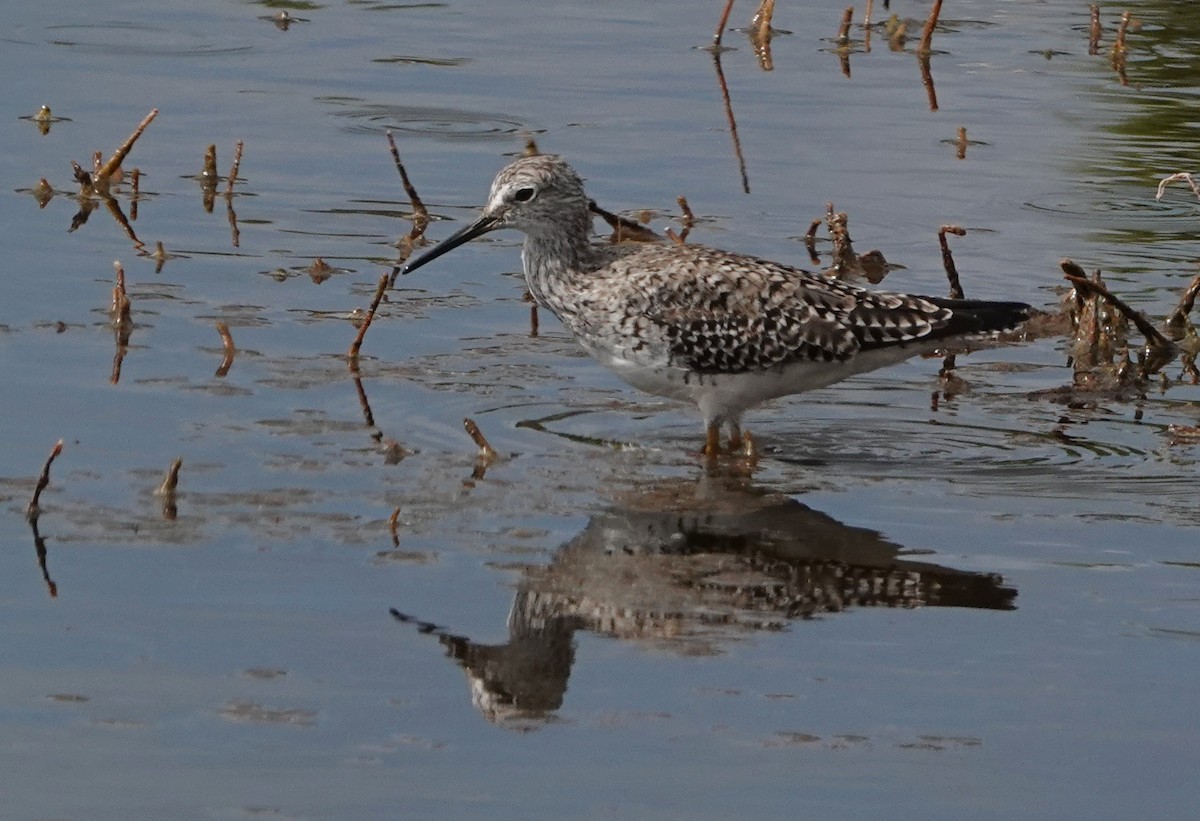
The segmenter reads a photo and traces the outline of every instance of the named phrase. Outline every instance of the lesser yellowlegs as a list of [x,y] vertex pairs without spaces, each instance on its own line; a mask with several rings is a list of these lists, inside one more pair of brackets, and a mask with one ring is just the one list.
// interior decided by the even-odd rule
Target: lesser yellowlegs
[[460,245],[493,230],[512,227],[525,233],[522,257],[527,285],[536,303],[555,314],[584,349],[627,382],[647,392],[696,403],[706,426],[705,453],[716,454],[722,425],[728,428],[732,447],[742,444],[741,419],[744,411],[766,400],[815,389],[934,349],[951,338],[1008,330],[1030,315],[1031,306],[1017,302],[959,300],[874,291],[767,260],[691,244],[592,242],[592,213],[580,177],[562,158],[548,154],[517,159],[498,173],[481,216],[402,268],[405,275]]

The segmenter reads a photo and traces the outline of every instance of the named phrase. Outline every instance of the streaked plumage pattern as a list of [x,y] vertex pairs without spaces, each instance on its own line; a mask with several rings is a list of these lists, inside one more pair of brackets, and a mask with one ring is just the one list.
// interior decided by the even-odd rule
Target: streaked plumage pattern
[[512,227],[526,233],[522,256],[527,284],[537,304],[553,312],[586,350],[631,384],[653,393],[696,402],[705,418],[710,453],[723,423],[739,441],[741,413],[764,400],[809,390],[928,351],[947,338],[1009,329],[1027,317],[1032,309],[1023,303],[961,300],[877,292],[763,259],[690,244],[647,243],[601,244],[591,241],[592,217],[581,179],[565,161],[551,154],[515,160],[496,176],[482,217],[404,267],[404,274],[486,231]]

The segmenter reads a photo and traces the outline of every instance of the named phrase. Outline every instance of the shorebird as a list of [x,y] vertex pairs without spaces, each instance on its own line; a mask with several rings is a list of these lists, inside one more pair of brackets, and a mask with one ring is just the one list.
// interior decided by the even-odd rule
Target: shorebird
[[984,335],[1010,329],[1031,315],[1032,307],[1020,302],[964,300],[875,291],[765,259],[692,244],[593,242],[592,214],[581,178],[562,157],[541,154],[518,159],[498,172],[480,217],[401,268],[406,275],[458,246],[493,230],[512,228],[525,233],[522,260],[527,287],[536,303],[556,315],[577,342],[591,355],[631,385],[650,393],[695,403],[702,414],[706,433],[704,452],[711,457],[719,453],[721,426],[728,428],[730,449],[743,447],[742,413],[767,400],[811,390],[933,350],[959,337]]

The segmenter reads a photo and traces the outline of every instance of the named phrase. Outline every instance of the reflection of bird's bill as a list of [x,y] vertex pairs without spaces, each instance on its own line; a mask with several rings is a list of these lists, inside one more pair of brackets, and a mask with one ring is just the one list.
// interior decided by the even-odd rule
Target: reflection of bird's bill
[[459,230],[414,260],[409,261],[400,270],[401,275],[406,275],[459,246],[487,233],[497,227],[497,218],[485,214],[472,223]]

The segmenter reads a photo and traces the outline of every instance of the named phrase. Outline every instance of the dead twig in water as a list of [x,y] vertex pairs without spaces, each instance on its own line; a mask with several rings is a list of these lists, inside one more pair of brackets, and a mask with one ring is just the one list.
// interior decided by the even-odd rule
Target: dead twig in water
[[396,506],[393,511],[388,520],[389,531],[392,541],[394,547],[399,547],[398,522],[401,511],[400,507]]
[[347,354],[351,362],[352,369],[356,364],[365,335],[373,320],[376,312],[383,298],[391,276],[385,273],[380,278],[375,294],[365,317]]
[[618,244],[624,242],[658,242],[663,239],[652,230],[631,219],[612,213],[601,207],[593,200],[589,200],[588,206],[590,212],[602,218],[614,232],[611,238],[611,243]]
[[179,471],[183,463],[181,458],[176,458],[171,465],[163,481],[155,491],[156,495],[163,497],[162,510],[163,518],[168,521],[174,521],[177,517],[177,505],[176,492]]
[[727,0],[713,37],[713,41],[709,49],[715,54],[722,50],[722,38],[735,0]]
[[1185,335],[1188,318],[1194,307],[1197,298],[1200,293],[1200,276],[1196,276],[1185,290],[1178,305],[1166,320],[1166,326],[1176,339],[1180,339]]
[[1126,68],[1128,51],[1127,40],[1127,33],[1133,19],[1130,11],[1127,10],[1123,12],[1114,43],[1111,50],[1111,63],[1113,70],[1117,72],[1120,81],[1123,86],[1128,86],[1128,81],[1126,74]]
[[[399,273],[401,263],[408,259],[414,249],[423,239],[424,233],[431,221],[428,211],[411,181],[399,154],[392,131],[388,130],[386,136],[393,161],[401,179],[402,185],[412,207],[412,228],[398,243],[400,258],[389,279],[389,287],[393,285]],[[532,145],[536,155],[536,146],[530,138],[525,149]]]
[[1174,357],[1178,348],[1152,325],[1146,318],[1108,290],[1103,284],[1087,278],[1086,273],[1080,266],[1069,259],[1064,259],[1060,264],[1065,277],[1075,288],[1077,293],[1096,295],[1114,307],[1132,322],[1146,340],[1146,346],[1143,352],[1141,367],[1143,377],[1155,373]]
[[111,314],[115,325],[119,326],[131,323],[131,301],[127,294],[124,268],[118,260],[113,262],[116,273],[116,281],[112,296]]
[[220,175],[217,170],[216,144],[210,144],[205,151],[201,172],[198,177],[202,192],[202,203],[206,213],[212,213],[215,203],[215,197]]
[[946,237],[948,233],[963,237],[967,230],[959,226],[949,225],[942,225],[938,232],[938,236],[944,269],[949,283],[949,296],[953,299],[964,299],[965,295],[961,285],[960,278]]
[[1099,6],[1095,4],[1089,4],[1090,19],[1088,55],[1097,55],[1099,52],[1099,46],[1102,35],[1102,29]]
[[770,48],[773,32],[771,25],[775,4],[775,0],[761,0],[760,5],[753,16],[748,28],[748,35],[761,67],[765,71],[773,71],[773,61]]
[[61,453],[65,443],[60,439],[54,446],[43,467],[31,499],[27,506],[26,513],[26,520],[35,525],[40,514],[40,495],[49,484],[51,466],[55,460]]
[[229,198],[233,197],[235,181],[237,181],[244,147],[243,141],[239,139],[235,144],[235,153],[233,162],[227,180],[225,196]]
[[809,227],[804,236],[804,243],[810,257],[811,262],[815,265],[820,264],[820,257],[816,250],[816,232],[825,220],[817,219],[811,222]]
[[472,480],[482,480],[488,468],[498,457],[497,451],[490,445],[477,425],[471,418],[465,418],[463,423],[466,431],[478,448],[475,464],[472,475]]
[[942,5],[942,0],[934,0],[929,17],[924,26],[917,50],[918,54],[930,54],[932,50],[931,45],[932,36],[937,25]]
[[957,130],[957,135],[955,143],[956,147],[956,159],[961,160],[965,160],[968,145],[967,130],[965,126],[960,126]]
[[844,10],[843,15],[835,41],[839,48],[848,48],[850,44],[850,30],[852,23],[853,7],[848,7]]
[[[86,187],[90,189],[90,193],[103,197],[109,197],[110,187],[122,163],[146,128],[158,114],[158,109],[152,109],[148,115],[143,119],[126,140],[105,163],[94,165],[94,170],[92,174],[82,173],[87,176]],[[76,178],[79,179],[81,169],[76,164],[72,163],[76,170]],[[80,184],[85,184],[82,179]]]
[[1160,181],[1156,194],[1156,200],[1161,200],[1165,193],[1166,188],[1170,183],[1178,181],[1184,181],[1188,183],[1194,195],[1200,198],[1200,186],[1189,172],[1178,172],[1168,176]]
[[232,365],[237,351],[228,326],[225,322],[216,322],[216,328],[221,339],[223,347],[223,360],[214,375],[219,378],[224,378],[228,373]]

